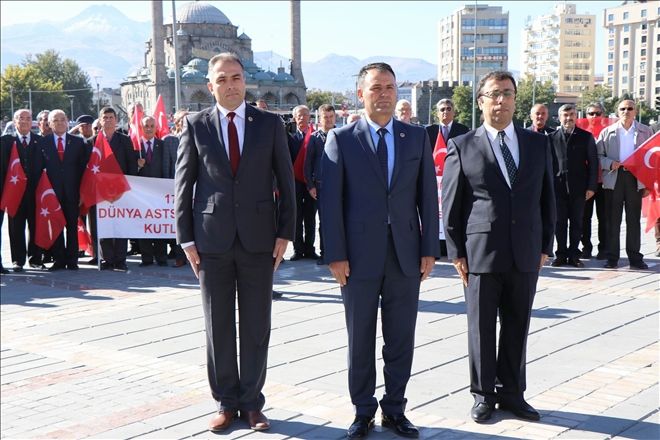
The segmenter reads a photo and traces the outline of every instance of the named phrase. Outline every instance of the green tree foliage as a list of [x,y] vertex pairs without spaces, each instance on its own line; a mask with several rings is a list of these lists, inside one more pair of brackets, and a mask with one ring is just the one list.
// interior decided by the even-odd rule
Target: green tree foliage
[[337,92],[325,91],[317,89],[308,89],[306,95],[307,105],[312,112],[318,109],[320,105],[327,104],[334,105],[335,109],[339,110],[342,104],[350,105],[351,103],[349,99],[342,94]]
[[607,115],[612,114],[616,114],[616,106],[618,102],[617,98],[612,96],[612,92],[610,88],[602,85],[598,85],[593,88],[584,92],[582,95],[581,103],[583,104],[582,112],[586,111],[586,107],[591,103],[598,102],[602,104],[605,108]]
[[534,103],[542,103],[547,105],[555,101],[556,94],[551,81],[541,82],[537,80],[535,86],[532,78],[529,76],[517,82],[516,109],[514,115],[514,123],[524,126],[528,126],[532,123],[529,114]]
[[8,65],[1,76],[0,95],[1,114],[11,117],[11,98],[13,94],[14,109],[28,107],[29,96],[31,91],[33,118],[40,110],[61,108],[70,116],[71,102],[69,96],[73,96],[73,116],[76,117],[83,113],[92,114],[96,108],[92,104],[93,93],[88,75],[78,65],[74,60],[61,58],[55,50],[48,50],[41,54],[28,55],[22,65]]
[[[454,86],[452,98],[455,109],[455,115],[454,119],[470,128],[472,127],[472,109],[473,105],[472,94],[472,87],[467,85]],[[480,126],[480,118],[481,112],[477,106],[476,117],[476,126]]]

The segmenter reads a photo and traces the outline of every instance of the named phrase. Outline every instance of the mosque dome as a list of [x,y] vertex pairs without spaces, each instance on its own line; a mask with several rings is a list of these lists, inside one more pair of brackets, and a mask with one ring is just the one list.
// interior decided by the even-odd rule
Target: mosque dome
[[195,69],[185,69],[182,74],[181,77],[184,82],[197,83],[207,82],[205,74]]
[[195,1],[183,5],[178,9],[176,14],[177,18],[177,22],[191,24],[216,24],[231,25],[231,23],[227,16],[215,7],[207,3]]
[[294,77],[287,73],[283,71],[277,73],[274,79],[274,80],[279,82],[294,81]]
[[193,58],[187,63],[186,67],[192,69],[193,69],[204,72],[208,70],[208,61],[201,58]]

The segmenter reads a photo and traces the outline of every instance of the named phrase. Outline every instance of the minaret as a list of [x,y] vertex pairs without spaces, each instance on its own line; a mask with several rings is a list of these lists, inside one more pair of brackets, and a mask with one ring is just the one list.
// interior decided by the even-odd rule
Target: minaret
[[152,43],[151,47],[152,53],[151,64],[150,68],[151,72],[151,79],[155,87],[153,101],[149,103],[145,102],[145,111],[149,112],[149,110],[153,111],[158,94],[162,94],[165,100],[170,96],[167,90],[168,86],[168,80],[164,62],[165,54],[164,50],[163,17],[162,0],[152,0],[151,4],[152,8]]
[[304,84],[304,81],[301,64],[301,36],[300,13],[300,0],[290,0],[291,29],[291,74],[299,84]]

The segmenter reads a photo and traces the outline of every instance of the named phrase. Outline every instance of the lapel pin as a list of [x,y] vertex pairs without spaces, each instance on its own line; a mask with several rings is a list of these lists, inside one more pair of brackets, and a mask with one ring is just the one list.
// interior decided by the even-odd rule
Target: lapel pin
[[248,121],[252,122],[253,121],[253,117],[252,116],[248,116]]
[[401,133],[399,134],[401,138],[404,138],[405,137],[405,133]]

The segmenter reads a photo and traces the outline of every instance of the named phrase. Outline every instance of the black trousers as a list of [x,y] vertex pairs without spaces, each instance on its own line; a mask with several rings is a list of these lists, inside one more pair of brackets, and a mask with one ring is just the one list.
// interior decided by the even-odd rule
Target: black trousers
[[608,247],[607,260],[613,262],[618,262],[620,255],[620,229],[624,208],[626,216],[626,253],[630,263],[642,262],[644,256],[640,253],[641,241],[641,228],[640,224],[642,195],[637,188],[637,179],[628,171],[619,168],[615,186],[613,190],[604,189],[609,210],[608,241]]
[[141,261],[144,263],[152,263],[154,260],[158,263],[167,263],[167,244],[168,240],[164,239],[138,239],[141,256]]
[[[266,402],[261,391],[265,382],[267,367],[267,355],[270,335],[273,273],[273,253],[248,253],[237,238],[229,252],[218,254],[202,253],[199,275],[204,313],[207,342],[207,372],[212,395],[216,402],[219,410],[261,410]],[[236,298],[238,300],[240,364],[237,364],[236,329]]]
[[56,264],[76,265],[78,258],[78,232],[77,223],[79,214],[79,210],[76,204],[69,206],[65,203],[61,203],[64,207],[64,212],[66,223],[65,228],[55,241],[51,250]]
[[580,252],[579,246],[582,235],[583,216],[585,201],[585,192],[572,192],[569,194],[565,191],[560,190],[555,193],[557,220],[556,218],[555,236],[557,244],[556,256],[559,258],[578,258]]
[[592,218],[595,205],[596,216],[598,223],[598,254],[606,255],[607,251],[607,230],[608,216],[606,208],[605,193],[600,182],[594,196],[585,202],[583,217],[582,234],[581,238],[583,254],[586,255],[591,254],[593,250],[593,246],[591,242],[592,228]]
[[[8,230],[10,245],[11,256],[13,264],[21,267],[25,265],[27,257],[30,264],[41,264],[42,260],[42,250],[34,243],[35,231],[35,210],[34,203],[28,201],[29,194],[25,194],[17,211],[14,217],[8,217]],[[26,243],[26,226],[27,224],[28,236]]]
[[[526,346],[533,301],[535,295],[538,276],[538,272],[525,273],[514,271],[500,273],[469,274],[467,288],[464,288],[467,308],[468,330],[468,347],[470,371],[470,390],[477,402],[486,402],[492,405],[499,401],[519,402],[526,388]],[[496,341],[496,327],[498,314],[500,321],[499,346]]]
[[316,223],[316,202],[309,193],[305,184],[296,180],[295,184],[296,192],[296,227],[294,243],[294,252],[303,255],[311,254],[315,252],[314,248]]
[[[391,234],[388,238],[388,247],[383,278],[355,280],[349,276],[347,283],[341,290],[348,333],[348,347],[349,351],[348,372],[349,392],[357,415],[373,417],[379,404],[384,414],[393,415],[404,413],[406,404],[405,391],[409,379],[413,359],[415,330],[420,284],[420,276],[408,277],[403,274],[395,252]],[[376,373],[375,360],[376,330],[379,302],[380,302],[382,326],[385,393],[379,403],[375,397]]]
[[318,218],[318,228],[319,238],[320,256],[323,257],[324,255],[324,240],[322,231],[321,214],[320,215],[321,205],[320,201],[321,197],[321,182],[315,182],[316,194],[316,204],[319,215]]

